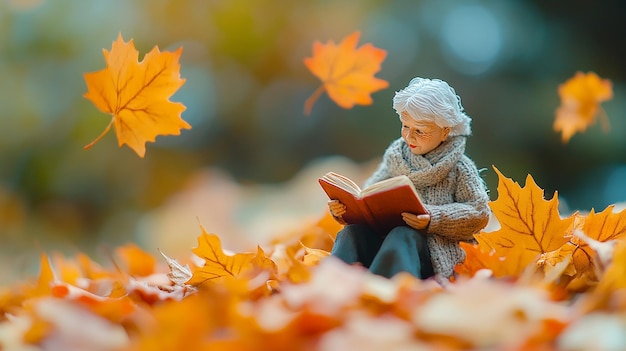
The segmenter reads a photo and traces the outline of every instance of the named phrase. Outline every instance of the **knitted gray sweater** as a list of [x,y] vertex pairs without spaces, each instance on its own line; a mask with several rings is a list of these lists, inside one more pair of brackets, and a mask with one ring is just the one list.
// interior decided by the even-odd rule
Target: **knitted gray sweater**
[[435,149],[424,155],[414,155],[402,138],[393,141],[383,155],[383,159],[378,168],[366,182],[365,186],[387,178],[403,174],[409,176],[425,203],[431,217],[427,232],[427,240],[435,274],[448,278],[452,275],[454,266],[465,259],[465,254],[459,245],[459,241],[473,241],[473,235],[486,226],[489,218],[488,196],[485,184],[472,160],[464,154],[466,137],[462,136],[454,136],[449,138]]

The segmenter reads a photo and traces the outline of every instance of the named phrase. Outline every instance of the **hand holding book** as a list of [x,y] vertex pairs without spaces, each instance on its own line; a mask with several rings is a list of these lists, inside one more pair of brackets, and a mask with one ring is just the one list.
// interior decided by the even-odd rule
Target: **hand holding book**
[[411,227],[418,230],[422,230],[427,228],[430,222],[430,214],[415,214],[403,212],[402,217],[406,224]]
[[347,209],[345,205],[338,200],[329,200],[328,203],[329,210],[331,214],[337,222],[344,225],[349,224],[345,220],[344,221],[342,216],[347,212]]
[[[427,214],[419,214],[419,215],[406,212],[401,213],[403,221],[407,224],[407,225],[415,229],[420,230],[426,229],[430,221],[430,216]],[[344,204],[337,200],[329,200],[328,203],[330,213],[334,217],[339,221],[345,223],[342,218],[343,214],[347,212]]]
[[430,217],[419,196],[408,177],[402,176],[392,178],[376,183],[365,189],[361,189],[352,181],[346,177],[333,172],[329,172],[319,179],[320,184],[329,197],[329,210],[334,217],[347,224],[360,223],[367,224],[381,232],[385,232],[397,226],[408,225],[416,229],[423,229],[427,227]]
[[333,217],[338,218],[342,217],[346,212],[346,206],[338,200],[329,200],[328,202],[329,210]]

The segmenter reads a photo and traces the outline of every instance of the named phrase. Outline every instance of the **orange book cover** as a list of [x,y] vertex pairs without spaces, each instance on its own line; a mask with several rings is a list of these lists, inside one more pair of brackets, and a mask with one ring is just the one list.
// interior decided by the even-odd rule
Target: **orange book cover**
[[319,183],[330,199],[342,202],[346,207],[346,212],[342,217],[347,224],[366,224],[380,232],[385,234],[394,227],[406,225],[400,213],[406,212],[417,214],[424,214],[428,213],[418,193],[409,178],[403,175],[381,181],[362,189],[350,179],[342,175],[333,172],[329,172],[319,179]]

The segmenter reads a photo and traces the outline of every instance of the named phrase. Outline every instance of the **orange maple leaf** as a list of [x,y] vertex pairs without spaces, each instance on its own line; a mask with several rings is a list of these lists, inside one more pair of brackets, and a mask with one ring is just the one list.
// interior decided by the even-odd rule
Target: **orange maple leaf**
[[[198,294],[193,294],[180,301],[167,301],[154,307],[150,311],[151,323],[144,323],[139,325],[139,332],[134,340],[133,345],[127,350],[140,350],[144,351],[155,350],[217,350],[208,346],[217,323],[215,316],[220,312],[228,312],[230,306],[227,302],[213,299],[209,296]],[[221,313],[220,318],[226,319],[230,317]],[[201,335],[207,337],[197,337]]]
[[131,315],[136,309],[135,305],[128,296],[116,298],[106,297],[97,295],[67,283],[57,283],[52,287],[51,296],[58,298],[63,298],[72,301],[89,309],[96,314],[113,322],[118,323]]
[[113,42],[111,51],[103,50],[106,63],[106,69],[84,75],[89,90],[83,95],[95,104],[101,111],[112,115],[111,121],[103,132],[91,143],[84,147],[88,150],[109,131],[112,124],[114,124],[119,146],[126,144],[142,158],[145,154],[145,143],[155,141],[157,135],[179,135],[181,129],[191,129],[190,125],[179,116],[187,108],[181,103],[168,100],[186,81],[179,76],[180,65],[178,61],[182,52],[182,47],[174,52],[160,52],[156,46],[146,55],[142,61],[138,63],[138,54],[132,39],[125,43],[120,33],[117,41]]
[[316,100],[326,91],[329,97],[341,107],[348,109],[357,104],[364,105],[369,105],[373,102],[370,94],[374,92],[388,87],[388,81],[373,77],[381,68],[381,64],[386,56],[386,51],[375,47],[369,43],[356,48],[360,33],[357,31],[347,37],[338,45],[331,41],[324,45],[317,41],[313,43],[313,56],[304,59],[305,66],[324,83],[305,101],[305,114],[309,115]]
[[239,253],[228,255],[223,251],[219,237],[214,234],[208,234],[202,226],[202,233],[198,238],[198,246],[191,251],[205,261],[204,266],[194,269],[192,276],[186,284],[195,286],[199,286],[209,281],[218,280],[221,278],[238,278],[255,268],[270,270],[276,269],[273,262],[266,257],[262,249],[258,246],[257,253]]
[[58,274],[59,280],[70,284],[77,285],[77,281],[81,279],[83,276],[81,269],[75,261],[67,259],[58,252],[53,255],[52,261],[55,268],[56,267]]
[[135,277],[148,276],[155,273],[156,263],[156,258],[143,250],[135,244],[130,243],[120,247],[115,250],[116,254],[120,259],[122,263],[125,267],[128,274]]
[[494,276],[499,277],[513,275],[513,273],[506,272],[500,272],[501,269],[506,269],[512,266],[509,264],[503,264],[504,258],[495,255],[495,250],[486,250],[481,249],[481,245],[464,242],[460,242],[460,245],[466,254],[465,260],[454,268],[455,272],[462,275],[473,276],[477,272],[483,269],[487,269],[491,270]]
[[561,101],[561,105],[556,111],[556,118],[554,122],[553,127],[556,132],[562,132],[562,140],[565,144],[576,132],[584,132],[588,126],[594,123],[597,116],[601,116],[603,121],[605,130],[608,130],[608,120],[602,111],[599,103],[609,100],[613,97],[612,84],[610,80],[600,78],[599,76],[592,72],[585,74],[581,72],[577,72],[574,77],[559,86],[558,91]]
[[502,264],[513,264],[517,266],[517,274],[521,273],[529,265],[537,263],[541,255],[545,255],[559,248],[568,242],[567,235],[571,234],[574,216],[561,220],[558,210],[558,197],[556,192],[551,200],[545,200],[543,190],[537,186],[532,177],[528,175],[525,188],[521,188],[517,183],[502,175],[498,169],[494,167],[499,179],[497,200],[490,202],[490,207],[500,224],[501,228],[493,232],[481,232],[475,236],[480,245],[484,245],[494,250],[496,256],[506,258]]
[[34,296],[44,296],[49,294],[51,290],[52,285],[56,279],[56,273],[53,268],[49,258],[46,254],[40,254],[40,271],[36,288],[33,293]]

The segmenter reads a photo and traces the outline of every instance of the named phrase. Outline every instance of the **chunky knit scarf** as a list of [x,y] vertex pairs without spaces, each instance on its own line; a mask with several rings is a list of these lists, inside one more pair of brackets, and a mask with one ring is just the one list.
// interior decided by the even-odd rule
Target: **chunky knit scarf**
[[388,165],[393,177],[402,174],[408,175],[418,189],[436,184],[443,180],[464,154],[466,142],[466,136],[455,136],[450,137],[435,149],[424,155],[416,155],[411,152],[408,146],[405,142],[395,142],[390,145],[389,155],[390,157]]

